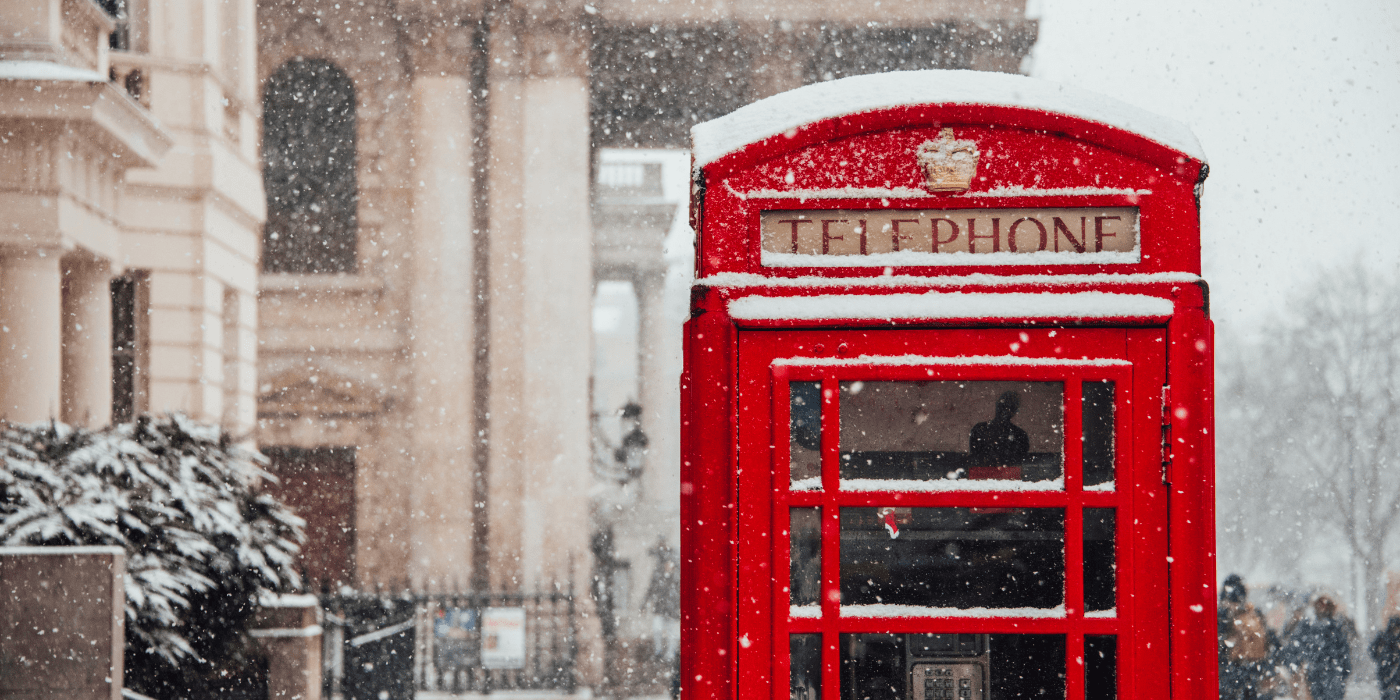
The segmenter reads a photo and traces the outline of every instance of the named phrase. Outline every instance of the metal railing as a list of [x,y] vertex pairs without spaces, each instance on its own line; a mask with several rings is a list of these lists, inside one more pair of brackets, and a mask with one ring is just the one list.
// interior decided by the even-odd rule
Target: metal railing
[[[406,592],[395,594],[343,590],[320,595],[324,611],[323,696],[333,700],[410,700],[416,691],[489,692],[500,690],[548,690],[572,693],[577,686],[578,629],[573,591],[529,593],[452,593]],[[524,619],[523,656],[502,661],[501,645],[514,644],[486,628],[503,615],[508,619]]]

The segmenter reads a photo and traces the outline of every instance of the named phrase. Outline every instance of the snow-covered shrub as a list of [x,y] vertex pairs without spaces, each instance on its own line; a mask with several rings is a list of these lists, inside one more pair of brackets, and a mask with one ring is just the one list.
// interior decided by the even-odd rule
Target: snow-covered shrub
[[227,683],[218,680],[245,666],[246,625],[261,595],[294,591],[301,585],[293,566],[303,535],[303,522],[275,499],[258,491],[259,482],[271,478],[261,467],[266,458],[233,442],[227,434],[177,413],[89,431],[60,424],[0,424],[0,545],[119,545],[127,551],[126,608],[126,676],[128,688],[157,697],[186,696]]

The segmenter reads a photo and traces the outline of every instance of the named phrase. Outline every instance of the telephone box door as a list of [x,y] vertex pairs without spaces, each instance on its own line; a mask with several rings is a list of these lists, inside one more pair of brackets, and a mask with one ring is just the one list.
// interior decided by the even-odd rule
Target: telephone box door
[[1167,490],[1163,473],[1162,396],[1166,378],[1165,328],[1014,328],[894,330],[739,330],[737,696],[799,700],[979,700],[1021,698],[1166,698],[1169,683]]

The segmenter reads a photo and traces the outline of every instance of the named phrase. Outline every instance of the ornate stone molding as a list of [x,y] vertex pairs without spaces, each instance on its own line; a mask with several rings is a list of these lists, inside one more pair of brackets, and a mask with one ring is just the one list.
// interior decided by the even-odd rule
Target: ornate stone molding
[[326,372],[318,372],[302,369],[295,369],[280,373],[262,382],[257,400],[259,418],[302,416],[334,417],[339,416],[370,416],[382,413],[386,409],[384,398],[350,378]]

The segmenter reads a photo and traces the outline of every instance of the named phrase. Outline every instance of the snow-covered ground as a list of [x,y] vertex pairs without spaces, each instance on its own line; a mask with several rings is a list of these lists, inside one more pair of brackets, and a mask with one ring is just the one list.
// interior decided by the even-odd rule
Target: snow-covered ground
[[[630,696],[626,698],[613,698],[609,696],[595,696],[585,689],[575,694],[554,693],[533,691],[495,691],[488,695],[472,693],[457,695],[446,692],[419,692],[415,694],[415,700],[556,700],[589,698],[595,700],[670,700],[670,695]],[[1347,700],[1372,700],[1367,696],[1352,698],[1349,694]]]
[[[476,694],[455,695],[444,692],[420,692],[415,695],[416,700],[486,700],[490,698],[496,700],[561,700],[565,698],[595,698],[603,700],[605,696],[595,696],[585,690],[577,694],[569,695],[558,693],[549,693],[522,691],[496,691],[489,696]],[[1345,700],[1379,700],[1380,696],[1378,688],[1374,681],[1362,681],[1348,684]],[[670,700],[668,695],[656,695],[654,696],[631,696],[625,700]],[[624,700],[623,698],[617,698],[612,700]]]

